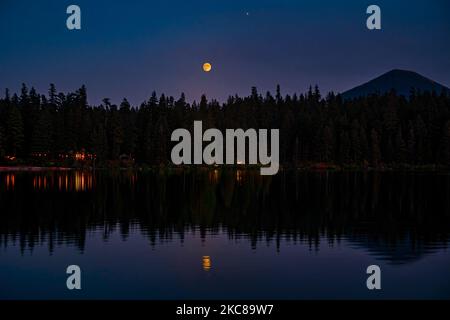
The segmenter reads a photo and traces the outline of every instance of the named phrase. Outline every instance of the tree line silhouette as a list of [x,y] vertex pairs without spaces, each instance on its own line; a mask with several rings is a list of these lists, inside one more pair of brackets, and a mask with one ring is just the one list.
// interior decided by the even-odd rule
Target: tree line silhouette
[[199,102],[187,103],[184,94],[178,99],[153,92],[148,100],[137,106],[133,106],[125,99],[117,106],[105,98],[100,106],[89,105],[85,86],[72,93],[65,94],[57,91],[51,84],[47,96],[38,94],[34,88],[28,89],[24,83],[20,93],[11,95],[8,90],[0,102],[0,158],[11,156],[26,162],[38,154],[49,159],[57,159],[59,155],[83,151],[95,154],[98,164],[114,161],[125,155],[135,160],[137,164],[153,165],[170,164],[170,152],[173,144],[170,140],[171,132],[178,128],[192,129],[194,120],[202,120],[204,130],[214,127],[223,130],[227,128],[276,128],[280,129],[280,162],[286,166],[298,166],[310,163],[327,163],[340,165],[379,166],[396,164],[423,165],[431,164],[450,165],[450,97],[443,93],[411,91],[410,97],[399,96],[393,91],[380,95],[376,94],[347,101],[332,92],[323,98],[317,86],[304,94],[282,95],[279,85],[274,96],[269,92],[262,96],[254,86],[249,97],[230,96],[226,102],[210,101],[203,95]]

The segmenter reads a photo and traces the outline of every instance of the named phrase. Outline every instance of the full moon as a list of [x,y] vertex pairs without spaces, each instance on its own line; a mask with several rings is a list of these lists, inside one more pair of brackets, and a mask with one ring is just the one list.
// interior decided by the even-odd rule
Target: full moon
[[209,63],[207,62],[203,64],[203,68],[204,72],[210,72],[212,68],[212,65]]

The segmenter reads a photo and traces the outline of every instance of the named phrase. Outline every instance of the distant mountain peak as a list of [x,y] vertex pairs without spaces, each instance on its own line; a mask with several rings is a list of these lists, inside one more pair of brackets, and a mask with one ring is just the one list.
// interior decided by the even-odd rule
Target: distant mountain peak
[[383,94],[392,90],[394,90],[400,95],[404,95],[405,97],[409,97],[411,90],[414,89],[421,92],[429,91],[430,92],[434,91],[439,94],[443,91],[450,95],[450,90],[449,88],[423,76],[416,72],[407,70],[397,69],[393,69],[368,82],[342,93],[343,99],[349,99],[367,96],[373,94]]

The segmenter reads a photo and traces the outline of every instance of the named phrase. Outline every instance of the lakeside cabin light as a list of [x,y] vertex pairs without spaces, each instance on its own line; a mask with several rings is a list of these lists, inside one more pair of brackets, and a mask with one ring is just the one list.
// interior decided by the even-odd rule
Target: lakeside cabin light
[[73,152],[72,151],[68,153],[61,153],[58,155],[60,159],[69,159],[69,158],[73,159],[77,161],[82,161],[93,160],[97,158],[96,154],[90,153],[83,151],[81,151]]
[[18,158],[15,157],[17,156],[7,155],[3,158],[5,158],[5,160],[10,161],[14,161]]

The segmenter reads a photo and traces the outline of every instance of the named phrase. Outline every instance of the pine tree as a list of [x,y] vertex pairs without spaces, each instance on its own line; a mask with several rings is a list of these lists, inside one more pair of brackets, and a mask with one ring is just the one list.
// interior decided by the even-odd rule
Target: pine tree
[[381,155],[379,142],[379,138],[378,134],[375,129],[372,129],[371,134],[371,152],[372,164],[374,167],[378,167],[381,161]]
[[395,159],[396,163],[406,163],[408,151],[405,143],[403,138],[401,128],[399,128],[399,129],[396,136],[395,149]]
[[426,126],[421,116],[419,115],[416,120],[415,123],[415,129],[416,145],[417,143],[416,150],[416,162],[420,164],[424,164],[426,162],[427,156],[427,144],[426,146],[427,138],[428,134]]
[[132,110],[130,105],[127,99],[123,99],[122,103],[121,103],[119,111],[123,130],[123,142],[121,148],[122,152],[130,156],[135,155],[137,137],[136,130],[136,125]]
[[395,150],[394,149],[394,145],[391,137],[388,137],[387,140],[386,146],[384,150],[384,154],[382,151],[382,156],[385,162],[388,163],[393,163],[394,161]]
[[445,125],[443,131],[443,132],[440,149],[441,149],[441,162],[446,165],[450,167],[450,119]]
[[168,145],[170,138],[170,134],[169,136],[166,113],[161,114],[154,127],[153,136],[156,137],[153,141],[153,146],[152,148],[153,152],[152,159],[154,160],[154,164],[160,165],[166,163],[168,159]]
[[256,102],[258,102],[259,99],[257,87],[253,86],[251,89],[251,99]]
[[100,124],[97,124],[93,130],[92,135],[92,148],[93,152],[96,156],[97,162],[101,163],[105,160],[107,160],[107,152],[108,148],[107,143],[107,136],[105,128],[103,124],[99,123]]
[[152,159],[154,155],[153,141],[157,139],[158,138],[157,136],[154,140],[154,130],[151,121],[147,121],[146,125],[144,126],[143,139],[143,158],[146,163],[153,163]]
[[19,155],[21,154],[24,141],[24,131],[22,117],[16,105],[13,103],[9,109],[6,134],[7,146],[8,153],[15,156]]
[[351,132],[351,141],[352,157],[351,157],[354,162],[359,163],[361,162],[363,156],[362,155],[361,141],[360,134],[360,126],[359,121],[355,119],[352,123]]
[[344,129],[340,134],[339,153],[339,162],[342,164],[348,164],[350,159],[350,139],[347,131]]
[[333,160],[334,156],[334,141],[333,134],[331,129],[328,125],[324,127],[323,134],[323,149],[324,151],[323,156],[323,160],[327,162],[331,162]]
[[318,85],[315,85],[314,89],[313,98],[314,96],[314,101],[318,104],[321,99],[321,95]]
[[32,135],[31,151],[35,153],[49,153],[53,144],[52,137],[52,122],[50,113],[48,109],[44,107],[41,111],[37,122],[34,128],[33,137]]
[[[20,152],[24,155],[28,155],[30,151],[32,132],[33,134],[33,128],[36,122],[34,108],[39,108],[39,106],[33,106],[27,86],[23,83],[21,88],[21,92],[19,102],[16,106],[21,114],[22,130],[22,136],[20,144]],[[33,88],[33,101],[35,101],[35,92]]]
[[360,135],[359,133],[360,139],[360,144],[361,148],[362,160],[365,162],[369,161],[370,157],[369,150],[369,145],[365,128],[363,127],[365,126],[361,126],[360,129]]
[[410,164],[414,164],[417,162],[416,147],[416,141],[415,137],[414,126],[411,121],[410,121],[408,125],[408,129],[409,133],[408,134],[407,149],[408,157],[408,161]]
[[121,154],[121,147],[124,141],[124,135],[120,115],[115,105],[111,105],[110,108],[107,131],[108,131],[108,139],[110,147],[109,155],[111,160],[117,160]]
[[181,128],[185,128],[189,126],[187,114],[187,109],[186,98],[184,93],[182,93],[179,99],[176,101],[174,111],[174,121],[173,125],[174,125],[173,129]]
[[281,104],[282,102],[281,89],[279,83],[276,87],[276,95],[275,97],[277,104]]
[[50,84],[50,87],[48,92],[49,96],[49,103],[53,105],[57,105],[57,97],[58,99],[56,88],[54,84]]
[[3,127],[0,126],[0,162],[5,155],[4,142],[4,138]]

